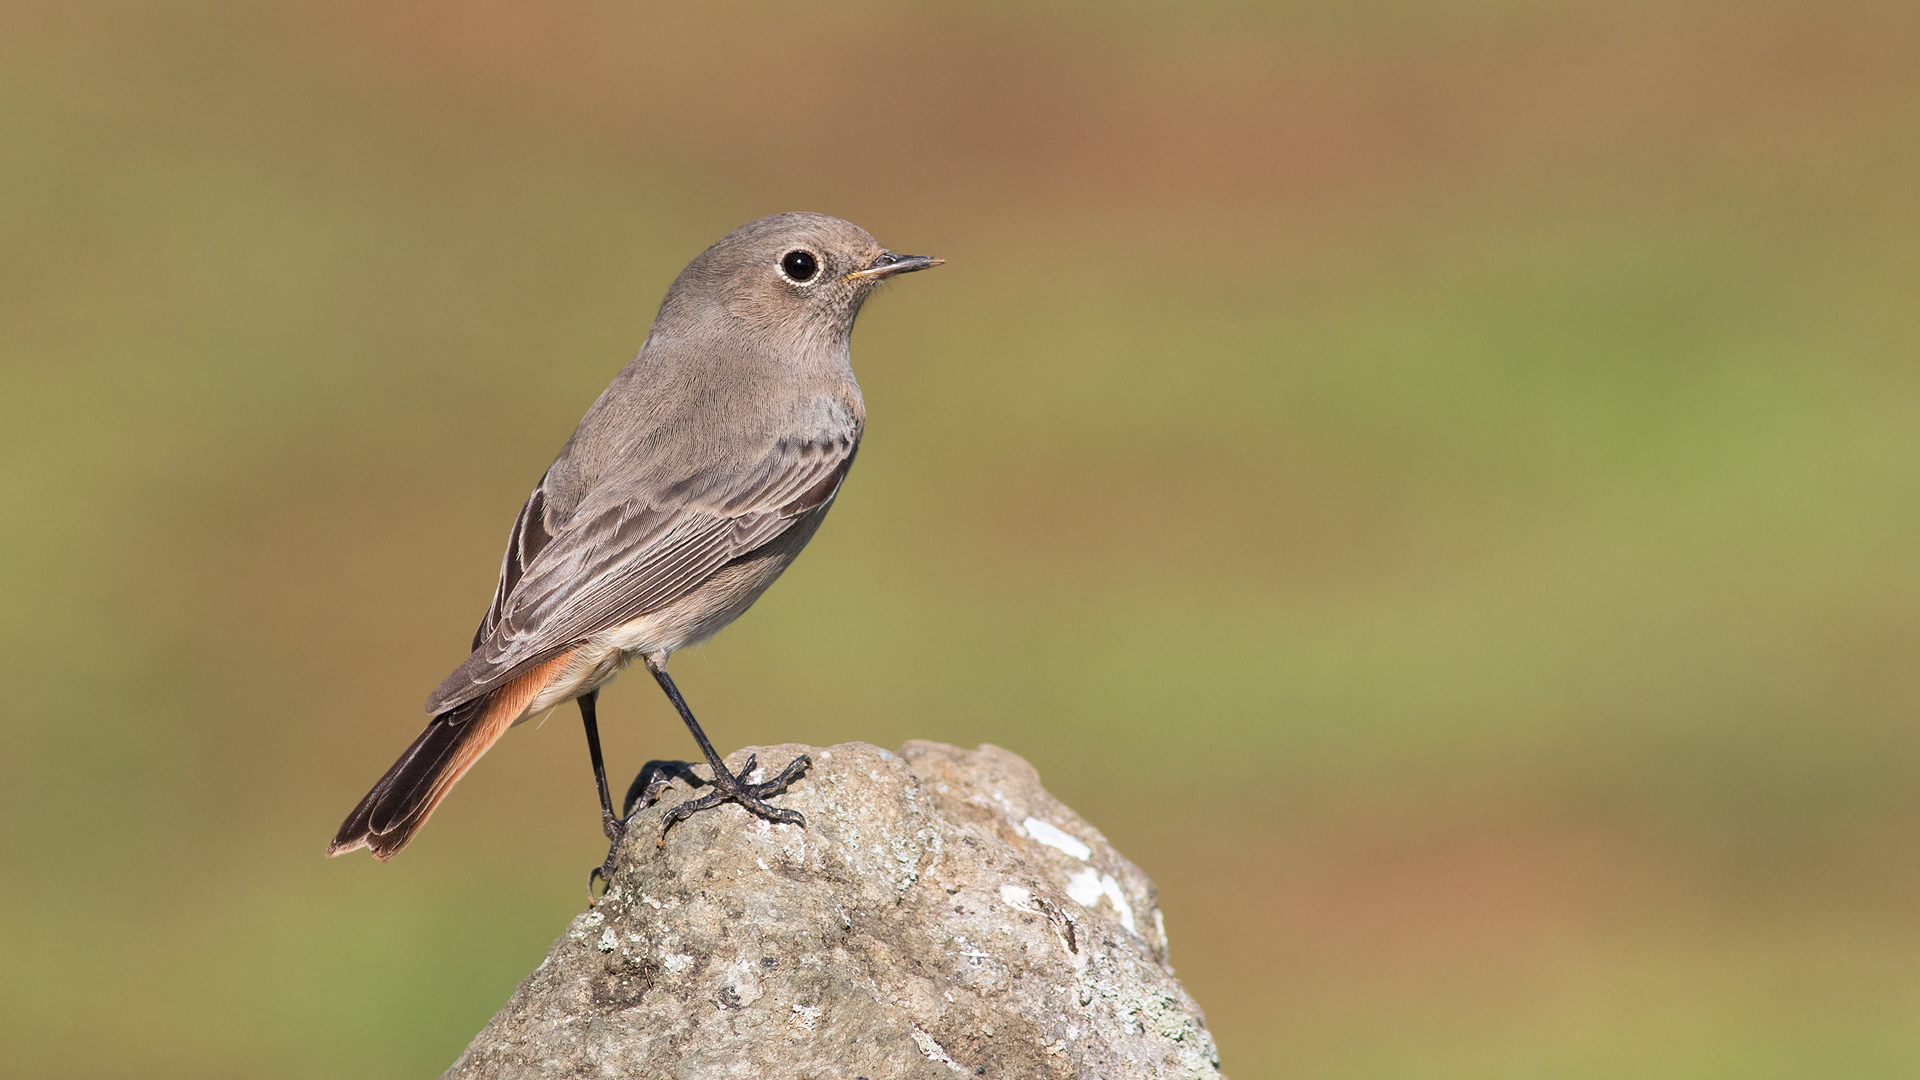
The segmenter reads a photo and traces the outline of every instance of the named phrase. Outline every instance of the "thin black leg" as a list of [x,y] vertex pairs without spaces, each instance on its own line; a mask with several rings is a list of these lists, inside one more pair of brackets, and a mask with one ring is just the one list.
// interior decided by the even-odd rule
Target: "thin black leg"
[[663,667],[657,667],[648,659],[647,666],[672,703],[692,734],[708,762],[718,776],[727,772],[722,758],[714,747],[693,715],[676,685]]
[[614,815],[597,727],[596,709],[598,689],[580,696],[577,700],[581,713],[598,793],[603,812],[603,827],[607,837],[617,845],[624,831],[624,821]]
[[601,865],[592,869],[589,876],[589,899],[591,905],[597,898],[595,888],[596,882],[610,882],[620,843],[625,831],[625,821],[615,816],[613,812],[597,725],[596,709],[598,689],[577,697],[587,740],[599,798],[602,806],[604,830],[610,842],[608,855]]
[[610,883],[622,840],[635,803],[650,805],[675,778],[686,779],[693,787],[703,786],[706,782],[694,774],[686,763],[677,761],[650,761],[644,766],[627,793],[622,813],[616,817],[613,812],[597,726],[597,689],[578,698],[603,814],[603,826],[610,843],[608,855],[602,864],[589,872],[589,901],[597,899],[594,889],[598,882]]
[[657,665],[649,658],[646,665],[671,701],[698,744],[712,769],[714,792],[675,805],[665,814],[659,843],[664,844],[664,834],[674,823],[727,802],[734,802],[756,815],[773,822],[805,826],[805,818],[799,811],[771,806],[763,800],[783,791],[810,767],[810,759],[805,755],[796,756],[772,781],[756,784],[743,783],[742,777],[753,772],[756,762],[751,758],[738,775],[730,772],[704,732],[664,667]]

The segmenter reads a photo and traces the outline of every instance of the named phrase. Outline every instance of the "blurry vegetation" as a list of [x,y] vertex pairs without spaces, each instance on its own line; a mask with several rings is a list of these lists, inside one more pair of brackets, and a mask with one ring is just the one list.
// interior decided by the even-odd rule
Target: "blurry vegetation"
[[[893,286],[863,316],[854,352],[873,419],[859,468],[809,553],[745,620],[674,667],[719,743],[928,739],[1008,745],[1158,880],[1180,973],[1207,1010],[1233,1077],[1911,1076],[1920,1065],[1920,665],[1920,66],[1920,19],[1910,5],[1477,3],[792,6],[114,3],[0,4],[0,649],[0,1072],[23,1076],[421,1076],[448,1064],[577,908],[602,844],[574,713],[511,734],[393,865],[320,857],[336,822],[417,728],[423,695],[461,656],[518,505],[589,402],[637,346],[672,273],[732,225],[783,208],[831,211],[951,265]],[[617,766],[692,750],[652,687],[623,680],[602,708]]]

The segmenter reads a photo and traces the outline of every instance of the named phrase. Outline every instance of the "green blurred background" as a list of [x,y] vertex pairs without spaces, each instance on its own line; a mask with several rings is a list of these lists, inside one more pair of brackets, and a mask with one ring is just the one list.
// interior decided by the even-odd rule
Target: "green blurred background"
[[[862,317],[854,354],[872,416],[860,465],[809,553],[745,620],[674,668],[719,743],[931,740],[1007,745],[1157,880],[1177,963],[1236,1077],[1888,1077],[1920,1074],[1920,119],[1920,11],[1911,4],[1381,0],[1187,4],[450,2],[174,3],[0,2],[0,1012],[0,1071],[29,1077],[418,1077],[449,1064],[574,913],[603,845],[574,714],[512,732],[393,864],[320,856],[337,822],[419,728],[423,695],[462,657],[518,505],[593,397],[636,348],[673,273],[732,225],[780,209],[830,211],[949,266],[893,285]],[[629,677],[602,700],[616,773],[693,748],[653,686]]]

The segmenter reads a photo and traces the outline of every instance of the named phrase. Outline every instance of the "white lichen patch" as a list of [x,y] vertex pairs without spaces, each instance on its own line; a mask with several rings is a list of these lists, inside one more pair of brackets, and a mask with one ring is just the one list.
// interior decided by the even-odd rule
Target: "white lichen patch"
[[667,971],[677,974],[683,971],[694,963],[694,957],[686,954],[668,954],[662,958],[662,963]]
[[1086,861],[1091,858],[1092,850],[1086,843],[1047,822],[1028,815],[1016,830],[1038,842],[1057,849],[1081,861]]
[[787,1023],[790,1028],[800,1032],[810,1033],[824,1014],[824,1008],[817,1006],[810,1006],[795,1004],[791,1008]]
[[567,935],[570,940],[578,944],[586,944],[590,933],[605,924],[605,916],[602,910],[593,909],[576,918]]
[[1133,909],[1117,881],[1111,874],[1103,874],[1090,867],[1078,872],[1069,879],[1067,889],[1069,897],[1086,909],[1091,910],[1104,895],[1118,915],[1123,926],[1130,932],[1137,933]]
[[1036,909],[1033,905],[1033,895],[1029,890],[1021,886],[1012,884],[1004,884],[999,887],[1000,900],[1008,906],[1024,912],[1035,913]]
[[1101,883],[1104,893],[1119,915],[1122,925],[1131,933],[1138,933],[1134,916],[1133,908],[1115,878],[1109,874],[1103,874]]
[[1085,868],[1068,879],[1067,888],[1068,896],[1083,907],[1091,908],[1103,894],[1099,872],[1092,868]]

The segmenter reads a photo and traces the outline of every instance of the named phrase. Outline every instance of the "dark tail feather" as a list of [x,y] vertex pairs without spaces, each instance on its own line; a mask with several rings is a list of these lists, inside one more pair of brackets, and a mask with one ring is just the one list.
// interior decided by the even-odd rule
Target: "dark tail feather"
[[503,733],[508,723],[488,723],[489,695],[436,716],[350,814],[326,850],[330,857],[366,846],[381,861],[390,858],[408,843],[460,775]]
[[549,658],[488,693],[437,716],[346,819],[326,851],[330,857],[366,846],[380,860],[389,859],[409,842],[457,780],[532,706],[543,689],[569,665],[573,649]]

